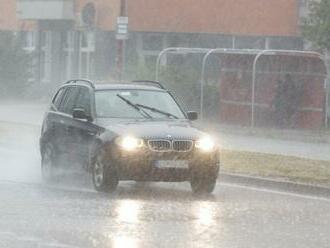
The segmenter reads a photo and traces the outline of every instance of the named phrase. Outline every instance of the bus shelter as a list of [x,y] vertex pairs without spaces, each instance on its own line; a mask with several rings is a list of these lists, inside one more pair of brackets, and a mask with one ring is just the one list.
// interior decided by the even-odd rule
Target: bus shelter
[[290,128],[317,129],[327,125],[327,112],[328,100],[326,82],[326,67],[320,54],[311,52],[291,51],[244,51],[232,53],[221,54],[220,65],[219,64],[220,76],[219,81],[220,93],[219,120],[223,123],[257,126],[261,127],[268,126],[282,128]]
[[[328,125],[329,102],[328,98],[329,94],[327,86],[327,72],[323,57],[319,53],[307,51],[281,50],[230,49],[220,48],[213,49],[173,47],[165,49],[159,54],[156,65],[156,80],[158,80],[161,58],[167,54],[180,54],[184,53],[203,54],[203,60],[201,66],[200,91],[200,114],[202,119],[205,106],[205,100],[209,97],[204,93],[206,72],[210,56],[217,56],[219,63],[219,107],[216,115],[220,123],[234,124],[253,127],[258,126],[263,126],[316,129]],[[280,107],[290,109],[290,114],[281,114]]]

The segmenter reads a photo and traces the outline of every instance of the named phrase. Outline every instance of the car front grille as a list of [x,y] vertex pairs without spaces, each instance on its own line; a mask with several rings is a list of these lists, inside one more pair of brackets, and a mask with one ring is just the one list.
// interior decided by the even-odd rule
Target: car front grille
[[149,149],[151,149],[153,151],[157,151],[161,152],[166,151],[170,151],[171,149],[171,142],[168,140],[150,140],[148,141]]
[[172,140],[174,141],[166,140],[149,140],[148,143],[149,149],[153,151],[162,152],[174,151],[179,152],[187,152],[191,150],[193,146],[193,141],[191,140]]
[[192,147],[192,143],[194,143],[190,140],[176,140],[172,142],[172,144],[173,150],[178,151],[182,151],[187,152],[185,151],[190,151]]

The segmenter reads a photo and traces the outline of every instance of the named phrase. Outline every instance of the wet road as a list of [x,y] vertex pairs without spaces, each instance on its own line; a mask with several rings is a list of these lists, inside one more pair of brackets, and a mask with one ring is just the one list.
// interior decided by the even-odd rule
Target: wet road
[[268,247],[297,247],[301,248],[322,247],[330,247],[330,200],[306,196],[246,187],[219,182],[213,195],[209,196],[193,196],[188,183],[154,183],[143,185],[132,182],[121,183],[115,194],[101,194],[94,191],[87,176],[64,177],[59,184],[45,185],[41,183],[39,170],[38,137],[39,129],[32,125],[9,124],[0,126],[0,248],[69,247],[193,247]]
[[212,196],[197,197],[191,194],[189,188],[186,184],[152,184],[143,186],[132,183],[122,183],[116,193],[111,195],[96,193],[90,187],[58,186],[46,186],[38,184],[10,183],[1,181],[0,186],[0,247],[300,247],[329,247],[330,241],[329,233],[330,229],[330,201],[258,190],[231,185],[219,184]]

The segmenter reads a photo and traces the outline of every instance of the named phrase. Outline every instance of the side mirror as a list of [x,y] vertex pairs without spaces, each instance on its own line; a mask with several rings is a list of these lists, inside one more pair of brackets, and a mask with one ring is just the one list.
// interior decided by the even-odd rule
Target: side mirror
[[73,109],[73,118],[78,119],[84,120],[91,121],[91,117],[87,115],[85,109],[81,108],[77,108]]
[[189,111],[186,113],[189,120],[193,121],[198,119],[198,113],[195,111]]

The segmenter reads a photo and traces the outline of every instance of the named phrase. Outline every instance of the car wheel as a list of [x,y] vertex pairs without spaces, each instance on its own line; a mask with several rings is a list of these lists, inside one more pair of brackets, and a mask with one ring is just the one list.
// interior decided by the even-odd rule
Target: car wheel
[[55,179],[55,171],[56,161],[57,159],[54,147],[49,143],[48,143],[44,145],[41,156],[42,157],[41,162],[41,169],[42,179],[46,182],[53,182]]
[[117,171],[111,164],[111,163],[107,161],[105,157],[105,153],[103,149],[101,149],[97,154],[93,160],[92,175],[93,183],[94,187],[97,191],[104,192],[110,192],[114,191],[117,187],[119,182]]
[[213,176],[209,177],[204,176],[200,175],[197,175],[195,174],[193,172],[190,180],[191,188],[194,193],[202,193],[200,194],[207,193],[212,193],[216,185],[217,178]]

